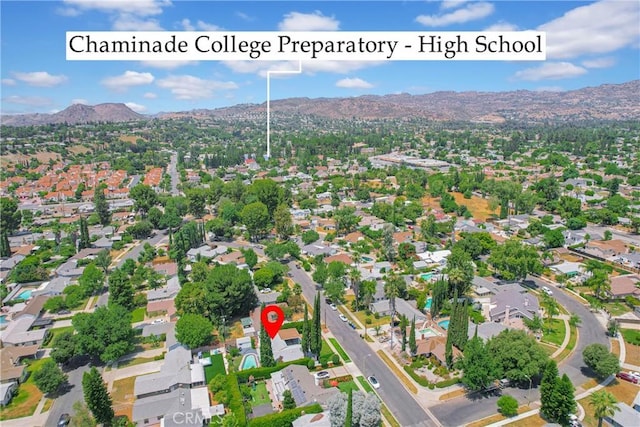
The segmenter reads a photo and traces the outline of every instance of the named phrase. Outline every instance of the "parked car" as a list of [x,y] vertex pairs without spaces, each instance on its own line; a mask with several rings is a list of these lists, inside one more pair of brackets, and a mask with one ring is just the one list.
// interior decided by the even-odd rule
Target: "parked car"
[[629,372],[630,376],[631,375],[640,381],[640,372],[635,371],[633,372]]
[[377,378],[373,376],[370,376],[366,379],[368,379],[368,381],[374,389],[376,389],[380,388],[380,384],[377,379]]
[[346,322],[348,321],[347,317],[342,314],[339,315],[340,320],[344,321],[342,322]]
[[314,374],[317,379],[326,379],[330,377],[330,375],[328,371],[320,371]]
[[260,290],[261,293],[266,294],[271,292],[271,289],[267,287],[268,288],[264,288]]
[[542,289],[542,291],[546,294],[550,296],[554,294],[553,293],[547,286],[544,286]]
[[70,422],[71,417],[70,416],[68,413],[63,413],[59,418],[57,426],[59,427],[63,427],[67,426]]
[[638,384],[639,381],[637,377],[633,376],[631,373],[627,372],[619,372],[616,376],[616,377],[634,384]]
[[337,309],[337,308],[336,304],[332,304],[334,303],[330,304],[330,308],[334,311],[338,310]]
[[166,322],[166,320],[162,318],[158,318],[160,319],[156,319],[151,322],[151,324],[155,325],[156,324],[161,324]]

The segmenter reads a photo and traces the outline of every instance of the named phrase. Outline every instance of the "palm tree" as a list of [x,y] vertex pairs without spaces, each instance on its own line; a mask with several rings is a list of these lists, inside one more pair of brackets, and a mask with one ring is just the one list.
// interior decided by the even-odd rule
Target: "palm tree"
[[591,395],[589,404],[594,408],[594,415],[598,420],[598,427],[602,427],[603,418],[605,417],[614,415],[616,411],[620,411],[617,400],[614,395],[604,390],[600,390],[595,392]]
[[376,292],[376,282],[372,280],[366,280],[361,283],[361,296],[365,309],[369,309],[369,307]]
[[392,322],[395,315],[396,308],[395,300],[399,295],[400,290],[398,281],[399,277],[394,274],[390,274],[386,279],[384,288],[385,296],[389,299],[389,303],[392,314]]
[[551,330],[553,317],[559,313],[559,306],[557,301],[552,297],[547,294],[543,294],[543,298],[542,303],[543,307],[544,307],[547,320],[547,326],[548,330]]

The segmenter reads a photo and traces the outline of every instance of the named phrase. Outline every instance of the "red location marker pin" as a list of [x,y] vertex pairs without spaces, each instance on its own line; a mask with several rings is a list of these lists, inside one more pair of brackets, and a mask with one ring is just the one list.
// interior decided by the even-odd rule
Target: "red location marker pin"
[[264,327],[269,336],[273,339],[276,335],[280,329],[283,323],[285,318],[284,314],[282,310],[279,306],[275,305],[271,305],[264,308],[261,313],[261,320]]

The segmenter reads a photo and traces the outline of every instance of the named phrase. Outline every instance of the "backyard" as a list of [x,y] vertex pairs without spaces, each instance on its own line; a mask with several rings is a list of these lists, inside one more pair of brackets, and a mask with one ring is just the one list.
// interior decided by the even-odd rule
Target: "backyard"
[[46,342],[42,347],[47,348],[52,348],[54,342],[56,337],[63,333],[68,331],[73,332],[75,327],[71,326],[65,326],[67,327],[53,328],[49,330],[49,335]]
[[254,407],[266,404],[270,404],[271,402],[268,391],[266,387],[266,382],[255,382],[255,388],[250,388],[251,392],[251,406]]
[[226,372],[224,363],[224,359],[222,354],[215,354],[211,355],[208,351],[202,354],[202,358],[211,357],[211,365],[205,367],[205,379],[207,384],[216,376],[220,374],[226,375]]
[[[623,402],[630,405],[638,392],[638,386],[626,381],[620,381],[616,379],[606,387],[604,389],[615,396],[618,402]],[[589,404],[591,398],[587,397],[578,401],[581,404],[585,411],[585,418],[582,425],[589,426],[594,426],[598,425],[598,421],[594,416],[594,412],[593,407]]]
[[110,394],[112,398],[114,411],[116,415],[126,415],[130,419],[132,415],[132,411],[134,399],[133,389],[136,377],[127,377],[113,382],[113,387]]
[[38,359],[40,360],[30,361],[28,369],[30,373],[29,378],[22,384],[19,387],[11,402],[7,406],[0,409],[0,420],[5,420],[28,416],[32,415],[34,412],[43,395],[36,386],[33,380],[32,373],[38,369],[46,359]]

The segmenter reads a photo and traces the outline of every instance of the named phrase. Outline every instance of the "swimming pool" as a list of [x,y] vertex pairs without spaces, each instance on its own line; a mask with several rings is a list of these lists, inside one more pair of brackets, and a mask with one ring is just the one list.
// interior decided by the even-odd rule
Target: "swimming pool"
[[445,319],[447,320],[443,320],[439,322],[438,321],[438,325],[444,329],[447,330],[449,325],[449,319]]
[[363,256],[362,255],[361,260],[365,262],[369,262],[373,261],[373,258],[365,256]]
[[426,328],[424,329],[419,330],[415,333],[417,333],[418,337],[423,337],[427,338],[439,336],[440,334],[434,330],[430,328]]
[[30,298],[33,291],[32,289],[26,289],[16,296],[16,299],[21,299],[26,300]]
[[6,319],[7,316],[5,315],[0,315],[0,325],[3,324],[5,324],[9,322]]
[[432,297],[428,297],[425,304],[424,309],[426,310],[430,310],[432,303]]
[[424,280],[429,280],[433,277],[433,273],[431,272],[429,273],[424,273],[419,276]]
[[244,370],[254,368],[256,368],[258,365],[257,355],[253,353],[249,353],[244,356],[241,362],[240,369],[240,370]]

